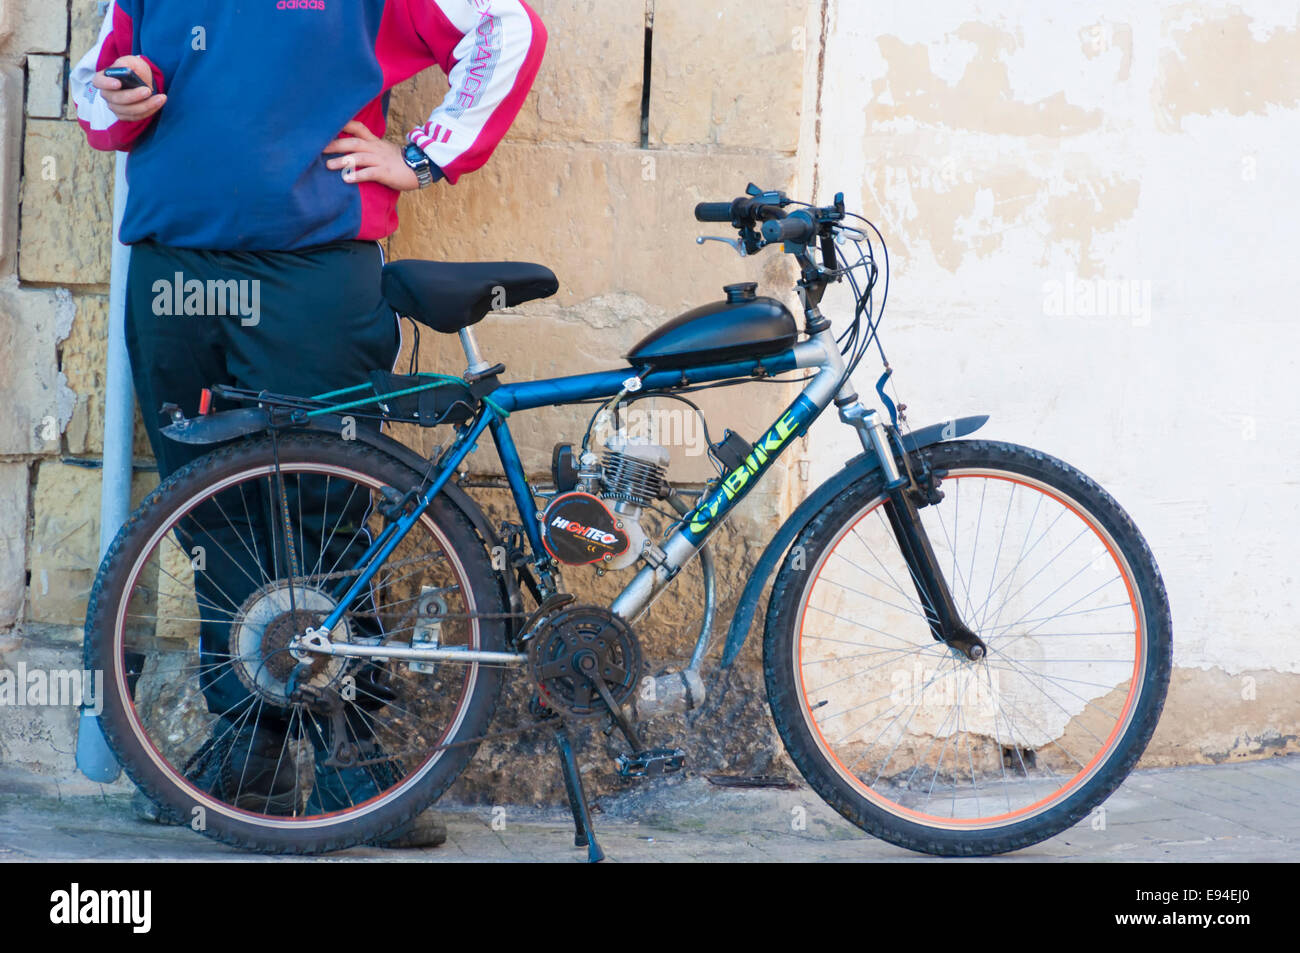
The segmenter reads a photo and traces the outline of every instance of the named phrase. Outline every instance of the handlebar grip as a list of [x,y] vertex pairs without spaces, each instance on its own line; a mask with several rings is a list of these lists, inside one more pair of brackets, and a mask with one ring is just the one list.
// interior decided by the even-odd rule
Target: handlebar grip
[[783,219],[767,221],[762,225],[762,235],[768,243],[787,242],[805,244],[815,237],[817,230],[817,225],[802,212],[796,212]]
[[695,218],[701,222],[708,222],[731,223],[733,219],[733,202],[700,202],[695,208]]

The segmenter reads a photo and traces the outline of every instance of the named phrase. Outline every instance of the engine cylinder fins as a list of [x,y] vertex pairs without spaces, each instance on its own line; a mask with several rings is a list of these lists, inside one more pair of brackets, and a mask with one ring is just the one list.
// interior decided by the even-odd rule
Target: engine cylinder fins
[[606,498],[645,506],[664,495],[669,454],[665,448],[645,440],[618,435],[607,440],[602,458],[602,478]]

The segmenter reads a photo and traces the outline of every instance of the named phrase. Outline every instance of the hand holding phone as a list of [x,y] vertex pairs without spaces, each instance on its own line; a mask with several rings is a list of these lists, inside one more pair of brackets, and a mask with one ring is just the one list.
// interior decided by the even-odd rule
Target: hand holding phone
[[159,110],[166,101],[166,95],[156,92],[154,86],[154,75],[149,63],[140,56],[123,56],[92,78],[92,85],[99,90],[102,98],[119,120],[136,121],[147,119]]
[[146,87],[153,93],[152,86],[133,72],[128,66],[114,66],[106,68],[103,72],[106,77],[118,80],[121,84],[120,89],[125,90]]

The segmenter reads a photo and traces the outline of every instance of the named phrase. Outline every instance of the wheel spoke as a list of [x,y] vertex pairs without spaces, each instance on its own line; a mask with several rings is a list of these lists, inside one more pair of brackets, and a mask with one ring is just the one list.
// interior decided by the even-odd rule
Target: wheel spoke
[[[105,644],[118,660],[104,666],[111,679],[128,672],[128,682],[114,689],[127,698],[133,733],[177,792],[227,806],[273,841],[286,821],[331,818],[344,825],[361,802],[394,800],[411,792],[414,776],[445,760],[453,778],[473,749],[440,747],[463,730],[476,691],[497,689],[500,670],[474,662],[433,665],[430,673],[412,673],[405,661],[290,653],[291,641],[338,607],[337,596],[360,573],[357,561],[371,539],[375,495],[385,486],[418,484],[420,477],[368,448],[328,446],[330,453],[353,462],[318,464],[292,448],[310,440],[296,437],[280,441],[283,496],[267,446],[242,448],[208,472],[193,467],[164,482],[150,506],[151,524],[137,523],[118,592],[102,597],[120,627]],[[469,589],[469,564],[487,568],[463,529],[437,516],[437,504],[403,537],[329,635],[335,642],[406,645],[418,622],[416,608],[432,591],[438,598],[442,645],[481,648],[487,619],[504,618],[497,588]],[[359,754],[356,765],[325,764],[342,740]],[[291,580],[286,576],[289,539],[296,558]],[[195,545],[205,546],[205,564],[192,559]],[[368,460],[381,468],[377,476],[357,465]],[[300,693],[290,696],[292,674]]]
[[[794,683],[806,716],[818,727],[812,736],[827,765],[874,803],[901,817],[953,821],[997,830],[1074,795],[1083,774],[1109,755],[1120,734],[1114,730],[1136,691],[1135,630],[1113,614],[1124,608],[1138,616],[1125,565],[1100,562],[1090,554],[1080,567],[1078,552],[1089,539],[1095,552],[1119,552],[1083,503],[1052,484],[985,464],[964,468],[943,462],[945,498],[920,509],[964,621],[983,638],[989,651],[978,663],[932,638],[931,615],[897,582],[911,571],[883,514],[884,495],[858,505],[818,550],[817,568],[799,597]],[[1109,696],[1118,690],[1130,696],[1123,706]]]

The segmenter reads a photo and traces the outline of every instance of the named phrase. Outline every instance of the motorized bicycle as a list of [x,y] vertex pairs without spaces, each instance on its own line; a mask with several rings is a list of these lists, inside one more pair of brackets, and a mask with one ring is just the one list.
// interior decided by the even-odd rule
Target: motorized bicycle
[[[652,716],[705,703],[715,604],[710,542],[720,525],[825,410],[853,431],[863,451],[802,501],[767,544],[739,598],[716,665],[734,664],[764,593],[763,665],[770,711],[791,759],[818,795],[860,829],[912,850],[953,856],[987,855],[1032,845],[1075,824],[1117,788],[1147,746],[1162,707],[1171,667],[1171,614],[1157,565],[1132,520],[1100,486],[1063,461],[1023,446],[969,438],[988,418],[973,415],[912,429],[886,386],[891,373],[878,334],[889,287],[883,238],[839,197],[819,207],[753,186],[737,200],[697,205],[697,219],[733,225],[742,255],[777,246],[796,262],[801,319],[750,283],[726,286],[724,299],[687,312],[642,339],[615,369],[516,382],[481,353],[472,326],[498,309],[555,293],[555,275],[538,264],[399,261],[384,266],[383,293],[396,312],[440,333],[458,334],[469,365],[462,375],[374,372],[369,384],[304,397],[213,386],[194,417],[173,406],[168,438],[217,448],[166,479],[128,520],[105,557],[87,610],[87,667],[105,671],[104,734],[133,781],[165,810],[226,843],[264,851],[317,852],[365,842],[396,828],[439,798],[487,736],[507,672],[532,681],[531,727],[554,732],[578,842],[601,859],[567,727],[576,719],[602,719],[627,742],[619,772],[649,778],[682,770],[681,749],[647,742]],[[666,449],[622,426],[629,406],[652,396],[698,409],[688,395],[706,388],[797,381],[800,393],[752,440],[728,428],[707,444],[718,475],[694,490],[673,484]],[[703,623],[689,664],[656,678],[646,674],[637,620],[695,561],[705,576]],[[511,433],[511,418],[541,407],[592,404],[588,430],[555,446],[549,483],[529,481]],[[460,484],[463,463],[485,434],[496,444],[515,517],[495,524]],[[578,603],[560,574],[585,567],[630,578],[608,606]],[[442,428],[447,440],[423,456],[379,431],[384,420]],[[851,377],[874,345],[883,363],[879,411],[864,407]],[[820,307],[827,288],[842,281],[853,291],[854,313],[838,329]]]

